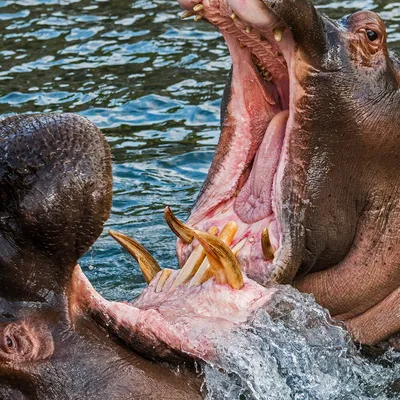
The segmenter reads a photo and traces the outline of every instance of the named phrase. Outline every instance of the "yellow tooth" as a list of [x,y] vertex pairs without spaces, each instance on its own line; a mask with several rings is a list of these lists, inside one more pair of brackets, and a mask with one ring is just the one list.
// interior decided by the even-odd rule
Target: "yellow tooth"
[[231,243],[237,231],[238,227],[236,222],[234,221],[229,221],[225,226],[218,237],[219,239],[229,246]]
[[193,7],[193,11],[197,13],[198,12],[202,11],[204,8],[204,6],[202,4],[198,4]]
[[203,283],[208,280],[211,276],[208,274],[211,273],[209,260],[206,257],[191,280],[188,286],[190,287],[195,286],[197,286]]
[[167,223],[176,236],[186,243],[189,244],[193,241],[194,237],[192,230],[178,220],[172,212],[170,208],[170,207],[167,206],[164,211],[164,216]]
[[269,236],[268,228],[264,228],[262,232],[261,241],[262,248],[263,254],[266,260],[273,260],[274,258],[274,254],[275,252],[273,247],[271,244]]
[[[198,281],[197,279],[193,284],[197,286],[200,285],[208,280],[213,276],[212,272],[210,268],[208,268],[210,265],[207,259],[207,267],[203,273],[203,276],[198,277]],[[243,239],[239,242],[232,248],[232,252],[235,256],[236,257],[239,252],[244,246],[247,241],[246,237],[245,239]]]
[[196,14],[192,11],[185,11],[181,14],[180,18],[182,19],[186,19],[191,17],[195,15]]
[[238,17],[237,16],[234,12],[231,14],[231,19],[234,20]]
[[[195,275],[206,256],[203,247],[200,245],[198,245],[189,257],[177,276],[175,280],[171,286],[169,290],[172,291],[176,289],[180,285],[188,280]],[[212,235],[218,235],[218,228],[214,226],[207,231]]]
[[203,247],[206,253],[206,255],[210,263],[213,274],[217,282],[221,284],[226,283],[234,289],[240,289],[244,286],[243,276],[236,258],[227,244],[226,244],[218,238],[201,231],[194,231],[195,235],[197,239]]
[[161,269],[157,262],[149,252],[141,245],[133,239],[123,234],[110,230],[109,232],[110,236],[114,239],[123,247],[135,258],[139,265],[145,280],[149,284],[155,276]]
[[[188,287],[196,286],[200,285],[210,279],[212,275],[210,268],[210,263],[207,257],[201,264],[190,283]],[[234,238],[237,231],[237,225],[235,221],[229,221],[224,227],[218,237],[221,240],[229,246],[232,242],[233,238]]]
[[[208,280],[212,275],[211,271],[206,272],[210,266],[209,260],[206,258],[202,263],[194,276],[192,281],[189,285],[189,287],[196,285],[196,286],[201,284]],[[237,231],[237,224],[233,221],[229,221],[225,226],[218,237],[221,240],[229,246],[231,243]]]
[[[171,210],[167,207],[165,211],[166,220],[172,222],[173,228],[178,230],[179,234],[182,230],[189,237],[197,239],[203,247],[212,269],[214,275],[218,283],[227,283],[234,289],[239,289],[244,285],[243,276],[236,258],[229,247],[220,239],[208,233],[192,229],[181,222],[174,216]],[[229,226],[224,228],[225,232],[224,234],[227,239],[231,236],[233,231],[236,232],[237,226],[235,222],[227,224]]]
[[247,26],[246,29],[246,33],[249,34],[251,33],[253,28],[251,26]]
[[164,286],[166,282],[170,276],[172,272],[172,270],[168,269],[164,269],[160,275],[160,277],[157,283],[156,289],[156,293],[160,293],[163,289]]
[[281,42],[282,41],[283,33],[283,29],[281,28],[275,28],[273,31],[273,33],[274,37],[277,42]]
[[204,18],[200,15],[196,15],[196,17],[194,19],[195,22],[197,22],[203,19]]

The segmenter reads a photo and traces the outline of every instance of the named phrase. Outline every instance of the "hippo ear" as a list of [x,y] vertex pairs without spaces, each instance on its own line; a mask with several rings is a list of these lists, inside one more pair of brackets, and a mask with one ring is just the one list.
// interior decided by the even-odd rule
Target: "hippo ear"
[[90,247],[99,236],[110,213],[112,192],[111,159],[109,148],[101,132],[92,124],[84,118],[70,114],[46,116],[23,116],[7,118],[1,122],[0,129],[0,293],[2,297],[26,300],[42,300],[49,293],[65,293],[69,286],[73,270],[79,259]]

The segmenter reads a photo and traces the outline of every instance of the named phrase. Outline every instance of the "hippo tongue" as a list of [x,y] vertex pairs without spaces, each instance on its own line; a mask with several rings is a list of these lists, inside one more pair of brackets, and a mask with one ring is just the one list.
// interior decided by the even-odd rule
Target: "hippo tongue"
[[272,201],[271,196],[274,178],[281,153],[289,113],[287,110],[281,112],[274,117],[269,125],[261,145],[254,160],[254,164],[248,179],[238,196],[235,203],[235,211],[244,223],[254,223],[272,214]]

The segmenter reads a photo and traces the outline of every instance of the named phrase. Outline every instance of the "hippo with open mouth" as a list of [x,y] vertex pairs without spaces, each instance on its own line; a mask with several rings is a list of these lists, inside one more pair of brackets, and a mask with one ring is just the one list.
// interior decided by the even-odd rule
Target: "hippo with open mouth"
[[167,207],[164,217],[178,237],[179,270],[161,269],[150,253],[134,240],[118,232],[109,233],[136,258],[149,285],[132,303],[109,302],[96,292],[77,264],[98,237],[111,210],[111,159],[107,145],[99,130],[82,117],[72,115],[11,117],[2,121],[0,128],[0,224],[0,399],[137,399],[141,398],[200,399],[200,382],[192,368],[193,360],[216,361],[215,344],[238,326],[249,323],[257,310],[269,308],[283,283],[291,283],[301,291],[313,293],[318,302],[346,324],[356,340],[370,345],[389,338],[400,331],[400,269],[396,259],[400,252],[400,234],[396,223],[400,216],[398,170],[400,155],[395,121],[400,121],[399,62],[387,51],[385,27],[378,15],[364,11],[335,22],[319,14],[308,0],[205,0],[200,3],[181,0],[185,15],[207,20],[221,29],[232,56],[233,66],[223,99],[221,139],[210,172],[188,222],[184,225]]

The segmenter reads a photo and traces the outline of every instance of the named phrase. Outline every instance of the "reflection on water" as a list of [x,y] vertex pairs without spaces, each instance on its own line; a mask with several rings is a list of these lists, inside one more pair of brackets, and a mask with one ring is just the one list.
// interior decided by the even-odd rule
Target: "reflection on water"
[[[218,137],[220,99],[230,64],[227,48],[217,32],[204,22],[182,21],[177,17],[181,9],[174,0],[0,0],[1,67],[0,72],[0,114],[64,111],[77,112],[87,117],[103,129],[112,148],[114,159],[114,198],[113,213],[106,227],[120,230],[134,237],[149,248],[162,265],[171,267],[175,264],[174,237],[163,222],[162,211],[166,204],[171,205],[180,218],[186,216],[205,177]],[[130,299],[142,288],[144,283],[137,267],[105,233],[82,262],[85,271],[98,289],[110,299]],[[358,0],[336,1],[319,0],[314,2],[332,17],[339,17],[362,8],[379,11],[387,24],[392,49],[400,49],[400,2],[388,0]],[[302,396],[294,398],[323,398]]]

